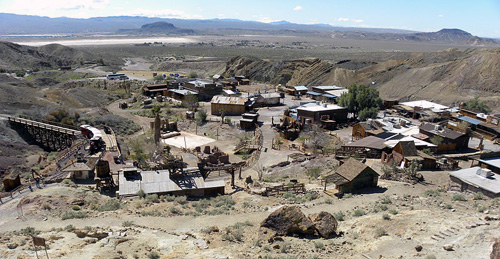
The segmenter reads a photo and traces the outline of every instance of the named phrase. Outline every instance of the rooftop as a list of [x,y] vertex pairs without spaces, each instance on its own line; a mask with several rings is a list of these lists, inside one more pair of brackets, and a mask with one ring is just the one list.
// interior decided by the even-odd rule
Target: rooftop
[[450,108],[447,106],[425,100],[420,100],[418,101],[413,101],[400,103],[400,105],[403,105],[408,106],[412,108],[417,107],[419,107],[423,109],[429,109],[435,112],[443,111]]
[[334,86],[312,86],[313,89],[316,89],[324,91],[337,90],[343,89],[345,88],[341,87],[333,85]]
[[170,176],[168,170],[160,170],[156,171],[140,171],[135,177],[127,179],[124,175],[123,171],[119,171],[119,195],[135,195],[139,190],[143,190],[146,194],[159,193],[165,193],[177,191],[221,187],[225,186],[224,180],[210,181],[206,182],[200,174],[185,175],[182,177],[174,179],[170,179]]
[[500,180],[496,174],[489,177],[485,177],[477,174],[478,170],[482,169],[479,167],[471,167],[473,168],[468,168],[448,173],[449,175],[455,177],[468,184],[488,191],[496,194],[500,192]]
[[212,104],[228,104],[241,105],[245,105],[248,99],[247,98],[237,97],[218,96],[214,96],[211,101]]
[[419,128],[423,130],[431,133],[435,135],[438,135],[445,138],[452,139],[456,139],[465,135],[467,133],[463,133],[452,130],[447,128],[442,129],[435,127],[439,125],[437,125],[429,123],[425,124],[422,124]]
[[370,148],[380,150],[381,150],[387,147],[384,144],[385,140],[381,138],[373,136],[369,136],[354,142],[344,145],[347,147],[349,147]]
[[199,94],[197,92],[186,89],[170,89],[169,92],[171,92],[182,95],[189,95],[193,94],[195,95]]
[[292,86],[292,88],[293,88],[297,91],[306,91],[309,89],[305,86]]
[[297,107],[297,110],[311,111],[316,112],[314,111],[319,111],[338,110],[345,109],[347,108],[343,107],[333,104],[327,104],[325,103],[321,104],[313,103],[310,103]]
[[500,168],[500,157],[496,157],[494,158],[490,158],[480,159],[479,162],[489,165],[493,167]]

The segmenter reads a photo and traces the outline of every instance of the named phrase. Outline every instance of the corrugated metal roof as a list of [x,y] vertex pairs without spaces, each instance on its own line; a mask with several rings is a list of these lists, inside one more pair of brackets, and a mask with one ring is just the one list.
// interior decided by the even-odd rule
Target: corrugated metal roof
[[247,98],[237,97],[219,96],[214,96],[211,101],[211,103],[218,104],[228,104],[241,105],[245,105],[248,99]]
[[320,96],[321,94],[322,93],[312,92],[312,91],[309,91],[305,93],[309,95]]
[[343,87],[341,87],[333,85],[334,86],[314,86],[311,88],[315,89],[319,89],[324,91],[335,90],[343,89]]
[[293,88],[297,91],[306,91],[309,89],[305,86],[293,86]]
[[492,166],[498,168],[500,168],[500,157],[497,157],[493,158],[488,158],[480,159],[479,162]]
[[374,136],[369,136],[354,142],[345,145],[345,146],[350,147],[369,148],[371,148],[379,150],[386,148],[384,144],[385,140]]
[[461,116],[457,119],[468,122],[469,123],[474,125],[478,125],[482,123],[482,121],[466,116]]
[[281,95],[278,93],[262,93],[264,94],[260,94],[263,98],[267,99],[268,98],[281,98]]
[[174,180],[170,179],[168,170],[159,170],[157,171],[142,171],[137,179],[127,180],[124,176],[123,172],[119,172],[119,195],[135,195],[141,188],[146,194],[157,193],[166,193],[175,191],[221,187],[225,186],[224,180],[210,181],[205,182],[202,176],[199,174],[186,175]]

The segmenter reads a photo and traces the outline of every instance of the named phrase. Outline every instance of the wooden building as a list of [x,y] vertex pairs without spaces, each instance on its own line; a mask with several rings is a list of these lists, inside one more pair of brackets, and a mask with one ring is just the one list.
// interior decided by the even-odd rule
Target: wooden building
[[347,114],[348,116],[347,108],[339,106],[334,104],[320,103],[310,103],[297,107],[297,119],[302,123],[306,123],[307,120],[313,123],[319,123],[323,120],[332,120],[338,123],[342,123],[347,121]]
[[369,136],[362,139],[356,141],[342,146],[340,151],[336,153],[348,156],[356,155],[363,156],[369,158],[381,158],[383,152],[390,152],[390,150],[384,143],[386,140],[375,136]]
[[494,173],[491,172],[491,170],[479,167],[473,167],[454,171],[449,173],[450,179],[450,190],[457,191],[466,192],[481,193],[488,197],[493,198],[500,197],[500,177],[494,177]]
[[259,114],[255,113],[245,113],[243,114],[242,115],[242,119],[240,119],[240,128],[246,130],[255,128],[255,126],[257,123]]
[[309,89],[305,86],[288,86],[286,89],[286,93],[290,95],[296,96],[301,95],[305,95],[308,90]]
[[214,96],[211,101],[211,115],[221,115],[221,112],[224,112],[225,115],[240,115],[246,112],[246,104],[248,100],[247,98],[237,97]]
[[379,125],[377,121],[374,121],[370,119],[368,121],[364,122],[360,122],[354,125],[353,124],[352,133],[352,139],[361,139],[370,136],[374,136],[383,132],[384,132],[381,125]]
[[407,167],[413,162],[421,165],[423,169],[436,169],[436,159],[433,157],[424,153],[424,152],[417,150],[416,146],[414,141],[400,141],[392,150],[390,154],[384,152],[381,157],[382,162],[389,163],[395,162],[397,165]]
[[264,107],[280,105],[281,103],[281,95],[278,93],[263,93],[261,94],[260,94],[255,97],[255,102],[254,106],[257,107]]
[[9,192],[15,189],[19,186],[21,185],[20,174],[20,172],[18,171],[13,171],[6,175],[3,180],[4,190],[7,192]]
[[437,149],[439,151],[453,151],[468,148],[469,138],[468,134],[452,130],[448,128],[444,128],[439,125],[429,123],[423,124],[419,127],[419,133],[429,136],[429,139],[435,136],[440,136],[443,140],[438,144]]
[[355,192],[364,188],[377,187],[378,183],[379,174],[371,168],[365,164],[353,158],[349,158],[348,160],[337,169],[335,173],[329,175],[324,178],[325,186],[329,183],[334,183],[336,189],[340,194],[345,193],[350,193]]
[[185,89],[186,89],[197,92],[198,94],[199,101],[205,101],[209,100],[213,97],[222,93],[223,88],[221,84],[217,84],[209,80],[194,80],[186,82],[183,85]]

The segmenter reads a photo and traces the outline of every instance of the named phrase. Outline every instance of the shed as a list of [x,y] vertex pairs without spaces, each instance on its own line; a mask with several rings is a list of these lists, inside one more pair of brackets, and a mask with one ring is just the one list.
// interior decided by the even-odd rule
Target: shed
[[339,106],[334,104],[321,103],[310,103],[302,105],[297,108],[297,117],[300,122],[304,124],[307,119],[314,123],[319,123],[326,118],[326,120],[333,120],[338,123],[347,122],[347,108]]
[[225,115],[240,115],[246,112],[246,103],[248,100],[247,98],[237,97],[214,96],[211,101],[211,115],[220,115],[223,110]]
[[324,178],[325,182],[325,187],[328,182],[334,183],[336,188],[339,193],[351,193],[359,190],[364,188],[373,187],[377,187],[378,182],[379,174],[370,167],[363,163],[353,158],[349,158],[348,160],[337,169],[335,173],[329,175]]
[[452,151],[467,148],[469,142],[469,138],[468,134],[452,130],[448,128],[443,128],[439,125],[428,123],[421,125],[419,129],[420,133],[424,134],[430,137],[437,136],[443,138],[443,141],[438,145],[437,150],[440,151]]
[[93,170],[93,169],[89,167],[86,163],[82,162],[77,162],[71,164],[62,170],[63,172],[67,172],[71,174],[72,178],[82,180],[91,178],[90,177],[90,175]]
[[489,197],[493,198],[500,197],[500,179],[498,175],[494,174],[488,169],[483,168],[479,167],[473,167],[451,172],[449,174],[451,180],[450,189],[455,189],[459,191],[466,192],[480,192]]
[[305,86],[289,86],[291,87],[287,87],[286,90],[287,94],[294,95],[304,95],[308,90],[309,89]]
[[255,105],[259,107],[268,106],[272,106],[281,104],[280,103],[281,95],[278,93],[262,93],[257,96],[255,101]]
[[3,180],[4,190],[7,192],[14,190],[16,188],[21,185],[20,174],[20,172],[18,171],[13,171],[6,176],[5,176]]
[[381,158],[383,150],[388,150],[387,146],[384,145],[385,140],[378,137],[372,136],[367,137],[359,140],[342,146],[341,151],[346,154],[350,155],[357,154],[364,154],[368,157],[373,158]]

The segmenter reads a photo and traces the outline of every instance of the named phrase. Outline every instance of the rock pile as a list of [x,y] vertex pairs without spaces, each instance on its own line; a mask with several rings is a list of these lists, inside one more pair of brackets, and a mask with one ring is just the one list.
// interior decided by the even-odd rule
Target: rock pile
[[327,212],[322,212],[313,214],[308,217],[296,206],[284,206],[272,213],[261,223],[260,238],[269,242],[273,242],[277,236],[296,235],[319,235],[324,238],[328,238],[335,234],[338,224],[334,216]]

